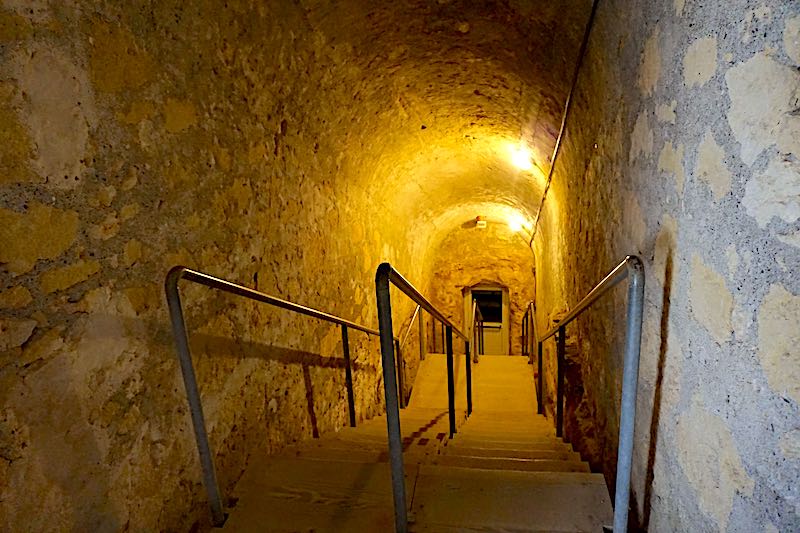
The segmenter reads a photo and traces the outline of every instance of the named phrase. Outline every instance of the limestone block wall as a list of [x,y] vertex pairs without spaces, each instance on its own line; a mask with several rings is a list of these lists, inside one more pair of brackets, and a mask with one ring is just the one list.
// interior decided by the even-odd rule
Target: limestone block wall
[[[0,529],[5,531],[66,530],[181,530],[206,526],[208,515],[184,392],[173,348],[162,285],[168,268],[180,263],[375,327],[374,270],[380,260],[390,260],[411,274],[400,230],[364,213],[370,204],[354,201],[357,179],[372,156],[366,148],[371,111],[353,108],[353,90],[366,78],[348,45],[337,48],[309,28],[299,7],[282,2],[7,2],[0,9],[0,380]],[[276,450],[290,442],[341,427],[347,420],[339,328],[214,293],[205,288],[184,286],[184,302],[211,439],[223,491],[229,490],[252,454]],[[377,342],[352,331],[358,416],[365,419],[383,409]],[[378,110],[391,101],[377,83],[371,96]]]
[[[794,531],[800,523],[798,421],[800,417],[800,345],[797,325],[800,312],[800,224],[800,119],[796,113],[800,88],[800,5],[793,1],[769,2],[617,1],[601,2],[565,143],[535,246],[540,326],[579,298],[626,253],[638,254],[646,264],[647,282],[634,463],[633,522],[652,531]],[[572,412],[570,436],[597,467],[612,473],[615,455],[621,364],[624,290],[619,288],[599,307],[570,328],[582,379],[580,402]]]
[[490,221],[485,229],[474,228],[474,221],[469,220],[443,240],[438,248],[431,272],[431,291],[433,303],[462,331],[466,331],[464,320],[463,290],[480,283],[495,284],[508,288],[510,304],[510,354],[522,355],[521,322],[528,303],[533,300],[535,290],[533,254],[527,244],[527,239],[523,232],[512,232],[505,221]]

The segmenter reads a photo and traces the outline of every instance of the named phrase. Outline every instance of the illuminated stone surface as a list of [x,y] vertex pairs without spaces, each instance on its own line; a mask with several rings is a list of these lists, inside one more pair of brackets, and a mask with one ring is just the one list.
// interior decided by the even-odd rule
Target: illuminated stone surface
[[[462,225],[477,217],[535,219],[589,7],[587,2],[331,1],[302,2],[231,0],[136,2],[5,0],[0,10],[0,298],[4,335],[0,363],[0,530],[181,530],[208,527],[208,513],[162,288],[166,270],[179,263],[375,327],[374,272],[380,261],[389,261],[455,318],[460,316],[459,286],[483,277],[501,278],[523,300],[536,297],[538,329],[547,328],[626,254],[640,254],[648,276],[633,485],[634,520],[656,531],[716,530],[725,522],[744,531],[790,530],[798,523],[797,466],[790,434],[800,413],[790,382],[797,344],[775,333],[769,341],[759,332],[776,330],[800,292],[797,175],[798,3],[715,1],[600,2],[558,162],[530,255],[522,239],[477,237]],[[183,284],[181,290],[222,490],[229,491],[254,457],[341,428],[347,421],[339,328]],[[619,287],[569,330],[570,363],[568,423],[576,449],[611,484],[615,468],[624,288]],[[719,499],[705,480],[690,481],[682,467],[700,444],[688,438],[678,447],[677,420],[689,414],[696,394],[737,454],[747,478]],[[383,412],[377,341],[351,331],[358,417],[366,419]],[[719,291],[692,292],[695,256],[718,277]],[[512,165],[509,152],[521,143],[531,150],[534,167],[525,172]],[[414,306],[398,295],[394,300],[396,333],[406,326]],[[545,344],[545,383],[554,383],[553,341]],[[405,351],[410,380],[416,375],[416,332]],[[721,322],[702,318],[701,307],[724,309]],[[519,346],[519,304],[515,304],[512,346]]]

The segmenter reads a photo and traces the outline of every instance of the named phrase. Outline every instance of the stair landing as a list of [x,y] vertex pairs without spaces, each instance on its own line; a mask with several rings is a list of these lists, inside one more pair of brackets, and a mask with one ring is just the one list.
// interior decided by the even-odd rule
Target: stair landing
[[[473,369],[474,414],[467,420],[459,401],[458,432],[453,440],[447,440],[446,377],[444,356],[430,355],[421,367],[410,405],[401,412],[407,497],[411,532],[490,531],[570,532],[599,531],[612,522],[612,508],[604,480],[601,474],[593,474],[570,445],[555,437],[551,423],[537,414],[531,368],[522,357],[485,356]],[[223,529],[227,531],[369,531],[393,531],[394,523],[385,416],[289,448],[281,454],[253,462],[240,480],[233,496],[239,499]],[[463,395],[463,368],[457,377],[459,395]]]

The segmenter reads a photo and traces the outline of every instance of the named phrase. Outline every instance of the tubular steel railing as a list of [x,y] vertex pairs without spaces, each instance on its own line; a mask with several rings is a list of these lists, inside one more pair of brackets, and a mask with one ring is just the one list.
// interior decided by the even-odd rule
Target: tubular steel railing
[[[446,337],[446,333],[445,329],[446,327],[444,323],[438,324],[439,328],[439,332],[437,334],[437,324],[434,320],[431,324],[432,353],[444,353],[445,351]],[[437,336],[439,336],[441,340],[441,346],[437,345]],[[441,352],[437,348],[442,347]]]
[[356,427],[356,418],[348,334],[348,328],[376,336],[381,335],[379,331],[321,311],[280,299],[232,282],[181,266],[176,266],[169,271],[165,281],[165,288],[175,343],[188,400],[205,485],[208,495],[213,524],[218,527],[225,523],[226,517],[218,484],[197,382],[190,351],[188,337],[178,286],[181,279],[193,282],[214,289],[336,324],[341,327],[350,426]]
[[405,366],[405,361],[403,355],[404,346],[412,331],[415,320],[420,313],[420,306],[417,305],[405,333],[400,341],[395,341],[395,355],[397,370],[398,387],[400,392],[400,408],[406,408],[407,399],[405,393],[405,383],[406,379]]
[[526,307],[526,309],[522,319],[521,329],[522,345],[522,356],[529,356],[528,364],[532,364],[532,358],[533,344],[536,340],[535,329],[534,302],[529,302]]
[[[473,363],[479,363],[479,355],[483,355],[483,317],[476,300],[473,299],[471,324],[470,329],[473,347]],[[471,401],[470,403],[470,412],[471,410]]]
[[456,432],[453,342],[453,332],[465,342],[467,404],[467,415],[471,413],[471,363],[469,338],[460,331],[409,282],[388,263],[382,263],[378,268],[376,274],[376,290],[386,407],[387,424],[394,504],[396,533],[407,533],[408,527],[402,444],[398,400],[394,350],[392,316],[390,286],[392,284],[444,325],[447,363],[449,428],[451,439]]
[[417,305],[404,335],[403,336],[400,344],[402,348],[407,341],[411,334],[414,324],[415,319],[418,317],[421,308],[420,305]]
[[[532,365],[534,361],[533,346],[537,341],[536,332],[535,309],[535,304],[532,300],[527,306],[523,317],[522,340],[523,355],[528,355],[528,364]],[[543,368],[542,353],[541,349],[537,350],[538,357],[537,368],[535,372],[536,380],[535,384],[536,388],[537,410],[538,414],[543,414],[543,398],[542,381],[541,377]],[[542,344],[539,344],[540,349]]]
[[627,529],[627,525],[635,415],[635,406],[641,338],[645,276],[643,264],[637,256],[629,255],[622,261],[575,306],[556,326],[539,337],[537,345],[539,370],[537,384],[537,392],[539,404],[539,413],[543,413],[542,384],[543,380],[542,367],[542,346],[544,341],[556,335],[557,350],[556,433],[558,437],[563,437],[563,415],[566,326],[608,291],[627,278],[629,279],[623,366],[623,373],[616,486],[615,491],[613,532],[624,533]]

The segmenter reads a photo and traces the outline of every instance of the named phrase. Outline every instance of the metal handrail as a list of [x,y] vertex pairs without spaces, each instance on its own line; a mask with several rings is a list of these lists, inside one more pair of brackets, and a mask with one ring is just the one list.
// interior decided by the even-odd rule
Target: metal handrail
[[609,290],[627,278],[629,278],[623,365],[623,373],[617,470],[614,505],[614,515],[613,532],[620,533],[627,531],[627,525],[634,432],[636,394],[640,353],[645,277],[643,262],[636,256],[629,255],[610,272],[554,327],[538,338],[539,373],[537,386],[541,414],[542,370],[542,343],[557,334],[557,387],[556,410],[556,433],[560,438],[563,434],[563,412],[565,348],[565,327]]
[[407,330],[400,343],[400,346],[403,347],[408,339],[411,333],[412,328],[415,320],[420,312],[421,306],[417,305],[408,326]]
[[[479,355],[483,355],[483,317],[475,299],[473,299],[472,314],[472,322],[470,326],[471,336],[473,340],[473,363],[479,363]],[[471,413],[471,401],[469,405]]]
[[218,484],[195,373],[191,357],[188,338],[178,286],[179,281],[183,279],[218,290],[336,324],[342,328],[343,350],[344,354],[350,425],[355,427],[356,423],[351,364],[348,337],[348,328],[364,332],[369,335],[380,335],[379,331],[315,309],[290,302],[223,279],[182,266],[175,266],[168,273],[165,280],[165,289],[175,343],[188,400],[205,485],[208,495],[213,525],[220,526],[226,521],[221,494]]
[[526,345],[528,338],[528,314],[529,310],[526,306],[526,310],[523,316],[521,322],[521,344],[522,356],[526,356],[529,355]]
[[[523,315],[521,327],[522,331],[522,356],[529,356],[528,364],[532,364],[532,344],[536,339],[535,334],[534,311],[534,305],[532,301],[526,305],[526,309]],[[532,333],[531,329],[534,330]]]
[[403,355],[403,348],[410,335],[415,320],[421,308],[417,305],[409,323],[407,330],[401,341],[395,340],[395,354],[397,370],[398,388],[400,392],[400,408],[406,408],[407,399],[405,395],[405,383],[406,379],[405,370],[405,361]]
[[388,438],[394,505],[396,533],[407,533],[408,525],[401,430],[400,425],[394,350],[390,284],[395,286],[446,327],[446,341],[448,385],[448,406],[450,430],[450,439],[455,435],[455,405],[454,364],[452,338],[454,333],[464,340],[466,357],[466,376],[467,400],[471,403],[471,372],[470,339],[460,331],[409,282],[388,263],[382,263],[377,270],[375,279],[385,396]]

